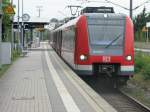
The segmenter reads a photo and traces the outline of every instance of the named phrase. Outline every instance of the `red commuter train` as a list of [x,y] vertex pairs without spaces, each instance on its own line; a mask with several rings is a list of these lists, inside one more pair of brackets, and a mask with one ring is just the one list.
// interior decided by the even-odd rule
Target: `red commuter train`
[[[112,13],[107,12],[101,13],[89,12],[85,13],[85,12],[78,17],[64,24],[53,31],[52,34],[53,35],[50,40],[51,45],[60,56],[80,75],[96,75],[107,74],[111,77],[113,77],[119,80],[124,80],[122,81],[126,82],[128,78],[134,74],[134,37],[133,24],[131,19],[127,16],[123,14],[118,14],[111,12]],[[109,10],[104,10],[107,11]]]

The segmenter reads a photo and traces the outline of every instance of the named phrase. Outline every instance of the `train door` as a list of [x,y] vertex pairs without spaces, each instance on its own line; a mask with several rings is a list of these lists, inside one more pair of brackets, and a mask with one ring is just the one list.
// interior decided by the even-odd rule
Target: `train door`
[[58,42],[59,46],[59,50],[58,54],[61,55],[62,45],[62,31],[59,31],[59,41]]
[[53,47],[56,51],[56,44],[57,36],[55,31],[53,38]]
[[56,51],[58,54],[59,49],[58,45],[59,47],[59,41],[58,43],[59,39],[59,31],[57,31],[56,35],[57,33],[56,40]]

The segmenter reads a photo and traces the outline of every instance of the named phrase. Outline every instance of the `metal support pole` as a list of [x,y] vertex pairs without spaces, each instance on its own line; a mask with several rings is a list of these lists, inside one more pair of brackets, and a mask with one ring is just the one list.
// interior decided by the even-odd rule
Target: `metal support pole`
[[[2,55],[1,51],[1,47],[2,35],[2,8],[0,6],[0,70],[2,66],[2,65],[1,61],[2,63],[1,57],[1,53]],[[2,4],[2,0],[0,0],[0,4]]]
[[41,9],[39,8],[39,16],[38,16],[39,18],[41,14],[40,13],[41,13]]
[[41,16],[42,6],[37,6],[38,14],[39,19]]
[[[0,68],[2,67],[2,63],[1,62],[2,62],[1,57],[1,47],[2,35],[2,17],[0,17]],[[1,9],[0,8],[0,10],[1,10]]]
[[20,1],[18,0],[18,34],[19,46],[19,50],[21,48],[21,44],[20,33],[20,20],[19,22],[20,18],[20,13],[19,15],[20,11]]
[[147,28],[147,44],[149,41],[149,28]]
[[32,45],[33,42],[33,29],[31,27],[30,32],[30,41]]
[[23,15],[24,11],[23,13],[24,8],[23,10],[24,7],[23,4],[24,6],[23,1],[23,0],[22,1],[22,18],[21,31],[21,46],[23,50],[24,44],[24,28]]
[[132,11],[133,4],[133,0],[130,0],[130,17],[132,20],[133,14],[133,9]]
[[[11,31],[11,52],[12,58],[13,56],[12,53],[13,55],[14,45],[14,33],[13,26],[14,16],[12,14],[12,18]],[[11,0],[11,4],[13,7],[13,0]]]

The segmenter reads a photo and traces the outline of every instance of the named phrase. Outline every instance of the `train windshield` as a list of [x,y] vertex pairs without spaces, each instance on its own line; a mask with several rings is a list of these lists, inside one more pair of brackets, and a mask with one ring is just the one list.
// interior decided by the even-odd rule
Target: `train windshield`
[[[89,40],[91,45],[102,46],[105,48],[105,47],[109,45],[109,48],[114,46],[119,47],[123,47],[124,34],[125,28],[125,19],[115,18],[101,18],[97,17],[97,18],[92,17],[88,17],[88,24]],[[119,38],[116,37],[120,36],[119,37]]]

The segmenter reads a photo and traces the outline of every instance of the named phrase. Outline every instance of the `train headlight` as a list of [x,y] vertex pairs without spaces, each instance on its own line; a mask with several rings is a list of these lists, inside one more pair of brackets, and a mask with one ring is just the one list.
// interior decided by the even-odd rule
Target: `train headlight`
[[80,55],[80,60],[82,61],[87,59],[87,56],[83,55]]
[[130,56],[126,56],[126,60],[129,61],[133,60],[132,59],[132,56],[128,55]]

